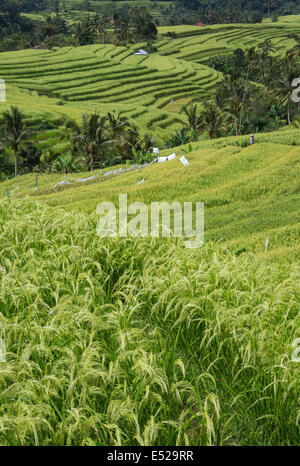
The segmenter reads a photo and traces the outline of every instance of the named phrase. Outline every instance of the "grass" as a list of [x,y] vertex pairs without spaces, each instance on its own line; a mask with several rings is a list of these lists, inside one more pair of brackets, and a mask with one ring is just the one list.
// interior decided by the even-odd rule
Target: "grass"
[[[160,138],[164,137],[184,123],[185,119],[183,113],[174,120],[174,113],[164,109],[171,99],[191,98],[201,101],[211,98],[213,91],[212,86],[220,78],[220,74],[203,65],[198,65],[171,57],[165,58],[156,53],[146,58],[143,62],[141,57],[131,55],[141,44],[129,48],[100,44],[75,48],[68,47],[51,51],[31,50],[0,54],[0,73],[7,82],[7,103],[1,105],[0,111],[16,104],[25,111],[29,118],[38,112],[50,112],[58,117],[65,116],[79,121],[83,112],[99,109],[102,114],[112,110],[129,116],[142,132],[152,131]],[[178,110],[182,112],[183,104]],[[141,116],[135,118],[136,113]]]
[[[294,340],[299,337],[300,284],[299,203],[299,136],[297,130],[285,130],[270,134],[256,135],[256,145],[245,147],[246,137],[206,141],[175,149],[178,154],[185,153],[191,164],[185,168],[176,160],[104,179],[104,171],[96,171],[96,183],[80,184],[77,180],[90,174],[73,174],[66,177],[72,183],[69,189],[56,192],[51,187],[62,179],[62,175],[40,175],[38,193],[34,192],[35,175],[27,175],[1,183],[2,197],[0,203],[0,337],[6,341],[7,362],[0,365],[0,444],[8,445],[299,445],[299,366],[291,360]],[[199,249],[186,250],[182,239],[98,239],[96,205],[103,200],[117,201],[119,192],[128,193],[129,201],[140,200],[149,203],[156,200],[206,201],[205,246]],[[270,238],[270,251],[263,252],[266,236]],[[135,185],[143,176],[144,185]]]
[[0,202],[1,230],[1,279],[0,284],[1,336],[5,338],[7,350],[7,363],[1,363],[0,441],[2,445],[293,445],[299,444],[298,366],[291,361],[292,341],[299,336],[300,270],[298,265],[270,264],[251,255],[238,257],[224,247],[211,244],[189,253],[180,242],[146,239],[100,240],[95,233],[96,218],[82,213],[69,213],[59,208],[48,207],[43,204],[7,199]]
[[167,54],[179,59],[190,60],[197,63],[206,63],[207,59],[215,55],[227,53],[232,53],[234,49],[250,47],[257,45],[266,39],[271,39],[276,49],[276,53],[282,55],[295,44],[294,40],[289,38],[288,35],[293,32],[299,35],[299,24],[287,24],[284,22],[268,23],[246,25],[246,24],[217,25],[202,27],[184,25],[178,26],[165,26],[159,27],[159,34],[165,38],[165,42],[160,45],[159,51],[162,55]]
[[[299,364],[292,361],[293,341],[300,336],[300,234],[300,195],[299,130],[288,127],[276,132],[255,134],[255,145],[249,146],[249,136],[205,140],[162,152],[186,156],[191,164],[184,168],[179,159],[120,174],[105,176],[111,169],[65,175],[70,184],[66,187],[54,188],[64,175],[38,174],[38,188],[35,192],[36,174],[29,174],[0,183],[0,339],[6,340],[6,363],[0,362],[0,445],[299,445]],[[215,48],[255,43],[265,37],[276,37],[283,48],[290,45],[285,35],[289,28],[279,24],[252,26],[215,26],[202,35],[199,28],[185,27],[162,29],[159,51],[142,62],[127,49],[110,45],[58,49],[54,52],[30,50],[0,55],[0,71],[7,81],[8,100],[0,109],[16,104],[25,111],[28,123],[36,129],[35,140],[39,146],[59,149],[65,142],[59,124],[64,115],[79,120],[82,112],[97,108],[103,113],[115,109],[131,117],[142,129],[151,128],[166,135],[178,124],[183,106],[209,97],[219,76],[202,63],[209,47]],[[148,205],[154,201],[201,201],[205,203],[205,244],[201,249],[187,250],[181,238],[99,238],[96,233],[97,220],[96,207],[100,201],[118,202],[119,193],[128,193],[128,202],[143,201]],[[42,129],[42,120],[56,122],[58,128]],[[178,37],[169,41],[167,34],[171,29]],[[79,181],[92,175],[97,177],[85,183]],[[270,250],[264,251],[267,236]]]
[[[185,147],[174,148],[178,156],[185,154],[191,164],[185,169],[178,159],[164,164],[159,164],[115,176],[102,176],[111,169],[94,171],[96,178],[86,183],[79,183],[77,179],[89,177],[90,173],[69,174],[65,177],[71,184],[57,191],[52,188],[55,184],[64,179],[64,175],[39,175],[38,191],[35,193],[35,175],[25,175],[2,183],[1,190],[2,194],[12,192],[12,197],[40,200],[52,206],[63,207],[69,211],[79,211],[92,214],[100,201],[110,201],[117,202],[119,193],[127,193],[129,202],[142,201],[149,205],[152,201],[200,201],[206,204],[206,240],[223,243],[234,251],[246,247],[247,251],[265,256],[263,247],[268,236],[270,241],[268,257],[275,260],[283,258],[293,261],[294,254],[298,257],[300,244],[298,232],[300,183],[299,147],[300,141],[297,129],[287,129],[271,133],[259,134],[255,136],[255,145],[249,146],[249,136],[234,137],[194,143]],[[162,151],[162,155],[169,155],[174,149]],[[136,183],[145,177],[145,183],[137,187]]]
[[[189,102],[201,103],[212,98],[216,84],[223,76],[205,65],[211,56],[221,53],[230,54],[235,48],[253,46],[268,38],[273,41],[278,54],[282,54],[296,42],[287,36],[292,32],[299,33],[299,24],[279,22],[254,25],[218,25],[201,28],[193,26],[171,26],[159,28],[158,51],[146,57],[134,56],[133,52],[142,47],[147,47],[144,43],[132,45],[128,47],[116,47],[111,44],[104,45],[98,44],[82,47],[72,47],[56,48],[52,50],[25,50],[0,54],[0,76],[7,81],[7,104],[1,104],[0,111],[8,108],[12,105],[18,105],[26,114],[28,120],[44,119],[45,114],[56,121],[64,116],[80,121],[82,113],[97,110],[104,114],[112,110],[128,116],[138,127],[141,133],[152,131],[159,139],[163,139],[187,121],[182,108]],[[47,142],[47,131],[41,134],[41,148],[50,146],[59,152],[63,146],[68,150],[69,146],[66,140],[53,140],[50,134]],[[168,34],[175,34],[175,38],[171,38]]]
[[299,23],[300,21],[300,16],[298,15],[287,15],[285,16],[281,16],[279,17],[279,21],[283,23]]

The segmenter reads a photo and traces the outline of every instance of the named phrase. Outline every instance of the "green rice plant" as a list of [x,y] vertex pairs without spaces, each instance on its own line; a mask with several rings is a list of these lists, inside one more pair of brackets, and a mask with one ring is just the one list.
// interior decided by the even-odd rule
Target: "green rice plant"
[[182,240],[132,239],[99,239],[95,233],[97,220],[92,216],[80,213],[71,213],[39,203],[3,199],[0,203],[1,231],[0,307],[1,337],[6,339],[7,363],[1,363],[0,440],[2,445],[258,445],[299,444],[298,370],[290,355],[292,339],[299,336],[299,265],[270,264],[252,255],[237,257],[227,249],[211,243],[193,253],[183,248]]

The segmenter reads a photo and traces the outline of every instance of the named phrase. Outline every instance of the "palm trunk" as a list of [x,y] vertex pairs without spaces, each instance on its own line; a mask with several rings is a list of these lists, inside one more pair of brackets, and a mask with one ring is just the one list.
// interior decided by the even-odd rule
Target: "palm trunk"
[[291,124],[290,115],[290,102],[288,99],[288,124],[290,125]]
[[237,122],[237,119],[235,119],[235,129],[236,135],[237,137],[240,133]]
[[19,176],[18,175],[18,158],[17,149],[14,149],[14,153],[15,169],[15,177]]
[[91,171],[93,171],[94,162],[93,155],[91,152]]
[[243,117],[243,113],[245,100],[248,83],[250,68],[250,60],[249,62],[246,77],[244,89],[242,103],[240,115],[239,126],[239,132],[241,127]]

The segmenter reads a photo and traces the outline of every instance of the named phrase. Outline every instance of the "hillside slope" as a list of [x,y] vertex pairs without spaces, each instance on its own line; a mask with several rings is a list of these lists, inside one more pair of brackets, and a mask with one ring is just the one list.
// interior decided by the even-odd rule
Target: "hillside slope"
[[[155,131],[158,136],[166,135],[173,129],[182,125],[185,120],[178,112],[178,103],[174,112],[171,105],[167,111],[163,108],[169,104],[171,99],[181,101],[180,111],[184,105],[192,100],[203,101],[212,97],[214,84],[220,79],[220,74],[204,65],[200,65],[169,57],[165,58],[156,53],[146,58],[132,55],[142,44],[128,48],[97,44],[83,47],[65,48],[50,51],[40,50],[27,50],[18,52],[0,53],[0,75],[7,83],[7,103],[0,103],[0,111],[17,104],[30,117],[34,118],[38,112],[42,115],[43,111],[50,112],[57,117],[66,116],[80,121],[82,113],[98,110],[105,114],[110,111],[115,111],[130,117],[141,131]],[[49,140],[49,146],[53,145]]]
[[[286,127],[276,132],[255,134],[255,144],[250,146],[248,136],[201,141],[161,152],[162,156],[177,152],[174,160],[143,166],[123,165],[87,173],[53,174],[28,174],[0,182],[0,445],[125,445],[171,446],[176,445],[300,445],[299,383],[300,299],[300,130]],[[167,30],[162,34],[159,51],[143,61],[132,54],[132,49],[93,46],[47,51],[26,51],[0,55],[0,74],[6,74],[9,100],[0,109],[16,104],[26,112],[26,121],[40,126],[35,138],[41,148],[53,147],[60,152],[69,149],[58,128],[46,128],[66,115],[79,120],[82,112],[97,108],[103,113],[114,109],[128,115],[143,129],[154,129],[165,135],[178,124],[184,103],[209,97],[219,76],[203,64],[211,47],[212,53],[238,46],[244,35],[238,25],[233,37],[228,29],[222,41],[218,28],[204,34],[192,27],[177,28],[173,45]],[[154,201],[205,202],[205,244],[202,248],[186,249],[182,238],[98,238],[96,206],[102,201],[113,201],[117,208],[119,194],[128,194],[128,202],[143,201],[148,205]],[[266,23],[251,31],[247,45],[261,41],[271,30],[273,38],[278,33],[277,51],[292,45],[285,29],[282,35]],[[179,159],[183,154],[190,164],[184,167]],[[175,103],[168,101],[176,91]]]
[[[66,175],[67,185],[53,187],[64,179],[64,175],[38,175],[38,191],[34,192],[35,182],[35,175],[27,175],[1,183],[1,192],[11,193],[12,198],[28,196],[33,200],[42,200],[50,205],[63,207],[69,210],[86,212],[95,215],[97,204],[101,201],[109,201],[118,202],[119,193],[127,193],[129,202],[139,200],[149,204],[153,201],[196,201],[205,203],[205,232],[207,241],[224,242],[235,250],[244,249],[263,253],[266,237],[270,242],[269,258],[273,255],[293,258],[300,253],[300,139],[299,130],[287,130],[257,135],[253,146],[249,146],[249,137],[227,138],[195,143],[187,147],[180,147],[175,150],[178,156],[175,160],[156,164],[137,170],[104,177],[105,172],[113,172],[112,168],[92,173]],[[185,168],[178,159],[184,153],[191,164]],[[91,177],[96,177],[85,182],[75,181]],[[161,154],[168,155],[173,151],[165,150]],[[146,182],[137,185],[143,177]]]
[[[0,53],[0,77],[6,81],[7,89],[7,103],[0,103],[0,112],[15,104],[24,111],[29,123],[42,120],[59,121],[65,116],[80,121],[83,113],[98,110],[103,114],[113,110],[127,116],[135,123],[141,132],[152,132],[159,138],[164,138],[187,121],[182,109],[192,102],[201,103],[212,99],[217,82],[222,78],[222,74],[207,66],[208,59],[217,54],[230,54],[238,47],[246,48],[254,46],[266,39],[271,39],[277,54],[282,55],[297,42],[289,34],[300,34],[300,24],[270,23],[254,25],[219,25],[207,27],[184,26],[164,27],[159,28],[159,37],[155,45],[158,51],[145,57],[132,54],[140,48],[148,48],[145,43],[136,44],[125,47],[117,47],[111,44],[97,44],[88,46],[55,48],[51,50],[27,50]],[[69,145],[62,132],[56,126],[56,134],[43,128],[36,133],[36,141],[41,149],[53,148],[57,153],[68,152]]]
[[[243,215],[254,230],[252,216],[256,208],[256,220],[260,230],[274,219],[285,217],[287,226],[276,228],[289,232],[292,263],[276,260],[269,264],[266,257],[234,253],[223,245],[208,243],[201,249],[186,250],[181,240],[144,238],[100,239],[96,233],[97,216],[81,212],[67,212],[58,205],[63,199],[77,198],[77,208],[85,191],[84,207],[102,198],[113,198],[116,193],[116,180],[101,183],[102,193],[97,195],[95,187],[74,189],[45,197],[56,206],[24,199],[0,199],[0,338],[5,341],[6,362],[0,362],[0,445],[153,445],[299,445],[299,362],[294,357],[300,325],[300,268],[295,259],[300,229],[293,214],[300,195],[283,193],[280,186],[273,191],[274,204],[265,198],[263,210],[259,198],[252,199],[257,186],[249,180],[243,185],[253,186],[249,200],[231,204],[232,212],[223,213],[230,205],[208,208],[208,223],[227,225],[231,236],[240,228],[234,222]],[[190,153],[191,164],[180,178],[174,162],[152,168],[152,189],[134,187],[136,198],[163,198],[161,191],[168,177],[177,182],[169,197],[175,197],[183,189],[197,199],[195,187],[198,179],[191,174],[197,163],[197,155]],[[252,148],[239,155],[227,146],[219,151],[216,175],[228,176],[229,195],[235,171],[229,170],[231,158],[238,158],[249,167],[253,160]],[[271,166],[276,184],[285,166],[296,159],[293,151],[286,145]],[[269,149],[269,159],[277,152],[275,144],[261,144],[261,163],[256,172],[263,171],[268,159],[263,149]],[[138,175],[133,173],[119,182],[119,192],[136,182]],[[206,149],[197,165],[204,169],[212,149]],[[150,169],[145,169],[146,185],[150,177]],[[293,181],[286,178],[286,191]],[[270,189],[266,175],[261,180]],[[160,169],[164,174],[155,185]],[[201,171],[197,170],[199,180],[203,183]],[[266,217],[268,207],[272,214]]]

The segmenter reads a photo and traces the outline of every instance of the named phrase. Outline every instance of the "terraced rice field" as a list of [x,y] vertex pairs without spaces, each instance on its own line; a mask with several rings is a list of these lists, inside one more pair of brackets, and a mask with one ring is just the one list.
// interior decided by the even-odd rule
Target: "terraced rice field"
[[230,54],[235,48],[248,48],[256,45],[267,39],[271,39],[277,54],[284,54],[286,50],[292,47],[295,43],[293,39],[288,38],[288,34],[293,33],[300,34],[300,25],[296,24],[274,24],[264,23],[256,25],[219,25],[203,27],[187,26],[159,27],[159,33],[167,39],[171,34],[175,35],[175,39],[166,40],[163,44],[159,46],[159,53],[181,59],[188,60],[198,63],[206,63],[208,58],[220,54]]
[[[171,2],[160,2],[158,1],[154,3],[150,0],[141,0],[121,2],[117,2],[90,0],[91,11],[89,11],[89,14],[92,15],[101,8],[110,7],[110,9],[113,7],[119,7],[125,4],[131,7],[147,7],[150,11],[153,18],[159,21],[164,17],[163,13],[160,8],[161,7],[164,9],[169,7],[174,4]],[[83,10],[79,8],[82,7],[82,0],[67,0],[63,3],[66,7],[66,11],[61,11],[60,14],[63,19],[69,24],[72,24],[79,21],[82,18]],[[47,10],[38,14],[32,13],[25,14],[23,15],[29,17],[32,19],[42,19],[53,12],[47,11]]]
[[[230,53],[237,47],[250,47],[270,38],[277,49],[277,53],[282,54],[294,44],[294,40],[287,37],[290,32],[300,33],[300,24],[271,24],[266,23],[259,25],[220,25],[209,27],[179,26],[158,28],[160,35],[157,44],[158,51],[146,57],[134,56],[133,52],[146,45],[141,43],[127,47],[116,47],[110,44],[60,48],[51,50],[28,50],[0,54],[0,76],[7,81],[7,104],[1,103],[0,111],[14,104],[22,108],[25,112],[28,120],[39,121],[47,118],[54,121],[62,120],[63,116],[79,120],[83,112],[90,112],[98,109],[102,114],[113,110],[129,116],[142,132],[151,131],[160,138],[164,138],[186,121],[182,110],[185,105],[194,101],[200,103],[212,97],[217,81],[221,78],[221,74],[205,65],[209,57],[221,53]],[[60,129],[56,134],[47,132],[49,128],[38,132],[37,137],[40,147],[45,148],[50,147],[59,152],[68,150],[68,145]],[[175,34],[175,38],[170,38],[169,33]]]
[[288,15],[279,17],[279,21],[282,23],[300,23],[300,18],[299,14],[297,15]]
[[133,56],[133,52],[143,43],[132,48],[97,45],[75,48],[65,48],[49,51],[32,50],[12,53],[1,53],[0,58],[0,74],[6,81],[8,88],[7,103],[0,106],[4,108],[16,103],[28,113],[44,109],[60,116],[65,115],[77,119],[85,112],[97,109],[101,112],[117,111],[130,117],[142,131],[153,131],[161,137],[183,123],[184,117],[171,111],[165,111],[164,107],[172,100],[188,98],[203,101],[212,97],[213,87],[220,75],[208,67],[168,57],[161,57],[158,53],[144,58],[140,56]]
[[[178,155],[188,150],[189,166],[185,167],[177,159],[103,180],[104,171],[94,173],[98,178],[89,184],[78,182],[87,174],[67,175],[72,185],[56,193],[52,186],[64,177],[60,175],[40,176],[38,193],[34,193],[35,176],[31,174],[1,183],[0,218],[0,338],[5,339],[7,351],[6,362],[0,364],[0,444],[8,445],[299,445],[299,363],[292,358],[294,341],[299,338],[300,294],[300,210],[300,189],[299,130],[290,130],[257,136],[256,144],[243,148],[246,137],[220,139],[176,148]],[[119,193],[127,193],[130,201],[205,201],[205,244],[203,248],[192,250],[185,249],[181,238],[99,238],[96,233],[97,215],[94,209],[103,200],[117,203]],[[266,237],[270,239],[268,252],[264,249]],[[136,185],[143,176],[145,183]]]

